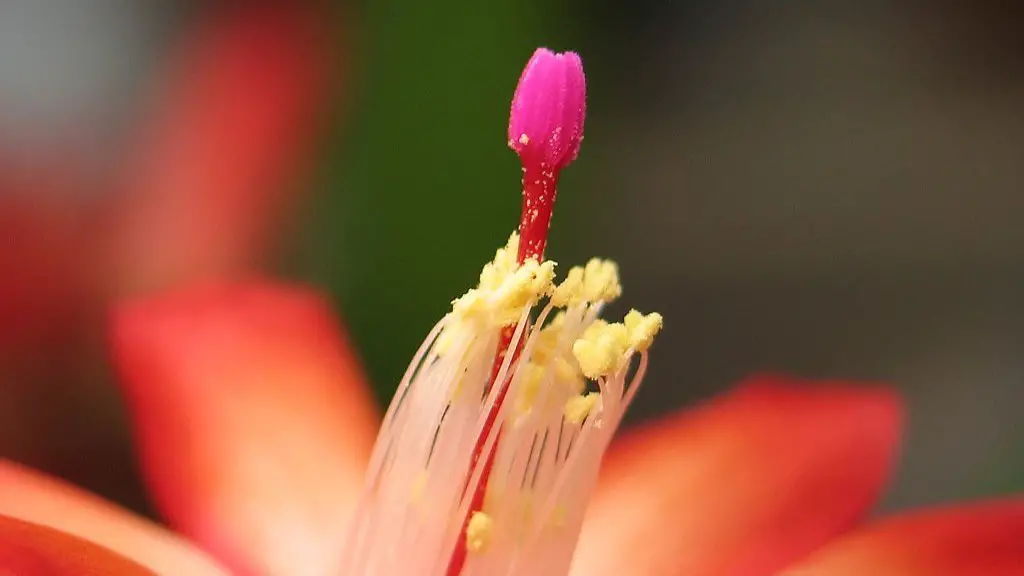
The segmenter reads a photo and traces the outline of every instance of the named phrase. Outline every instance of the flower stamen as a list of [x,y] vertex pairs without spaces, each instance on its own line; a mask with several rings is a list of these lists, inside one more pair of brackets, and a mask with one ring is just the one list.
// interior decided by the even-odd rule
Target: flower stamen
[[[648,349],[662,322],[660,315],[632,311],[619,323],[600,320],[601,309],[622,294],[617,264],[594,258],[584,266],[571,268],[560,283],[556,282],[554,262],[543,259],[558,172],[576,156],[582,135],[583,81],[578,57],[538,51],[525,71],[513,103],[510,141],[524,165],[524,213],[518,230],[482,269],[478,284],[452,303],[452,309],[433,329],[412,360],[386,413],[368,471],[366,485],[345,555],[345,576],[449,575],[565,576],[602,456],[646,370]],[[537,169],[541,179],[529,178]]]

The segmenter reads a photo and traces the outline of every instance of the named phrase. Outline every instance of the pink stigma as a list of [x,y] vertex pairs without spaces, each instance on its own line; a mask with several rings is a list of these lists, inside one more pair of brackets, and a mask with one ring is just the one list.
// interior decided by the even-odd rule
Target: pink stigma
[[509,146],[518,153],[525,166],[536,163],[541,168],[557,171],[565,167],[577,157],[583,134],[586,106],[586,85],[581,58],[574,52],[556,53],[545,48],[538,48],[524,68],[512,101],[509,128]]

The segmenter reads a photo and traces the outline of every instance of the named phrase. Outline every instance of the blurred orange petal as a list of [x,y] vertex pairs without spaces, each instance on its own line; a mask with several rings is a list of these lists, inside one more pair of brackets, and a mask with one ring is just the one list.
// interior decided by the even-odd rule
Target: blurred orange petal
[[328,56],[319,27],[325,18],[307,3],[224,3],[206,10],[199,26],[185,38],[166,79],[161,77],[159,101],[148,129],[138,144],[125,184],[130,200],[123,206],[124,228],[113,240],[121,261],[123,280],[131,288],[165,287],[168,283],[248,269],[263,260],[294,196],[296,175],[311,151],[327,86]]
[[899,400],[887,390],[830,382],[818,386],[779,377],[760,377],[697,409],[627,434],[609,453],[585,523],[572,574],[582,576],[636,574],[646,576],[768,576],[855,524],[878,496],[893,463],[900,433],[901,409]]
[[15,576],[92,576],[151,575],[155,573],[109,550],[90,542],[51,528],[0,515],[0,574]]
[[116,314],[113,329],[115,359],[123,376],[123,389],[129,401],[146,478],[158,505],[174,527],[204,545],[242,574],[329,575],[342,547],[349,517],[363,480],[364,468],[377,429],[378,417],[358,363],[326,303],[314,292],[292,287],[253,284],[202,287],[127,304]]
[[[87,539],[164,574],[186,574],[198,576],[222,576],[228,574],[211,559],[187,542],[164,529],[92,494],[53,478],[10,462],[0,461],[0,514],[48,527],[75,536]],[[7,574],[4,569],[10,570],[9,558],[16,559],[22,546],[29,546],[28,553],[43,552],[35,544],[46,541],[34,539],[26,543],[11,535],[8,529],[18,528],[14,523],[0,527],[0,574]],[[18,574],[105,574],[109,572],[45,571],[12,572]],[[65,540],[58,539],[59,546]]]
[[880,521],[829,545],[795,568],[785,572],[785,576],[1024,576],[1024,496],[1010,500],[989,502],[911,513]]

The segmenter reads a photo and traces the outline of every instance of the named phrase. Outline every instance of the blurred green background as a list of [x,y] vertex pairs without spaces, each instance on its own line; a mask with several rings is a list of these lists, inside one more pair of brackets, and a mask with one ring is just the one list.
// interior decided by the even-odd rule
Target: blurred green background
[[[509,101],[522,66],[537,45],[580,51],[586,64],[589,89],[587,135],[580,159],[562,178],[550,256],[567,266],[597,254],[619,260],[627,287],[623,305],[661,311],[668,321],[633,419],[665,413],[722,389],[754,370],[893,382],[908,398],[910,417],[905,459],[886,506],[897,507],[1024,489],[1024,386],[1024,231],[1016,216],[1024,211],[1024,32],[1020,8],[993,2],[874,0],[857,4],[802,1],[775,4],[741,0],[498,2],[388,0],[331,6],[323,11],[331,26],[332,65],[340,74],[291,233],[281,273],[325,288],[335,299],[382,400],[386,400],[422,337],[513,229],[519,212],[519,162],[504,144]],[[63,17],[114,46],[90,53],[120,63],[66,80],[108,86],[98,99],[120,110],[149,65],[155,65],[177,32],[202,15],[207,5],[97,0],[88,20],[70,8],[22,12],[42,33],[59,34]],[[66,427],[114,421],[77,439],[41,440],[57,455],[36,462],[140,506],[132,478],[109,479],[129,457],[120,413],[97,376],[93,415],[78,411],[86,391],[51,390],[34,401],[62,407],[36,423],[39,435],[59,436]],[[0,47],[0,78],[35,70],[31,53]],[[105,473],[73,461],[87,454]]]

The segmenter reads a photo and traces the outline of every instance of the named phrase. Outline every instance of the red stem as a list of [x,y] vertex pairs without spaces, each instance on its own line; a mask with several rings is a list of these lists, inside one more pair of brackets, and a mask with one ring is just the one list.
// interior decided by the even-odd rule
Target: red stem
[[[553,206],[557,191],[557,172],[542,165],[524,165],[522,213],[519,228],[520,239],[517,260],[520,265],[529,259],[542,260],[552,215]],[[476,439],[466,479],[467,485],[484,455],[479,481],[474,491],[460,531],[460,541],[456,543],[447,571],[447,576],[459,576],[463,569],[468,551],[463,537],[473,513],[482,509],[489,481],[501,436],[501,429],[490,450],[484,454],[484,444],[494,425],[508,390],[510,378],[506,377],[501,383],[494,403],[487,414],[481,435]],[[510,347],[515,327],[510,325],[502,330],[490,378],[493,386]],[[525,331],[515,349],[512,363],[517,362],[525,336]]]
[[520,240],[518,258],[520,264],[531,258],[542,261],[551,221],[553,207],[557,192],[557,172],[541,164],[524,167],[522,213],[519,228]]

